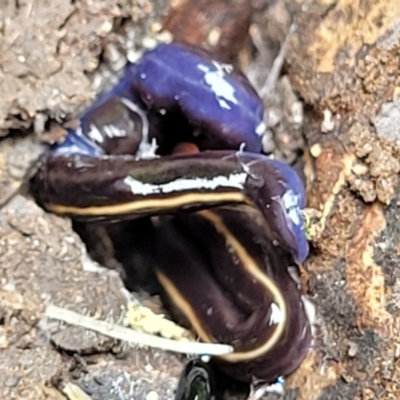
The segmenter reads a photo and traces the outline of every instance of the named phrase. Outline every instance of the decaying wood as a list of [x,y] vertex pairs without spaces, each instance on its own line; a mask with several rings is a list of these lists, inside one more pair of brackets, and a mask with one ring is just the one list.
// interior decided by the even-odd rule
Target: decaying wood
[[[306,112],[304,129],[309,149],[319,147],[314,156],[306,151],[305,157],[309,191],[309,205],[324,212],[324,228],[320,236],[315,239],[313,254],[304,266],[309,274],[309,292],[317,306],[319,317],[315,347],[308,361],[292,379],[300,387],[299,399],[397,399],[400,395],[400,374],[398,361],[400,338],[399,313],[399,271],[400,225],[398,211],[398,175],[400,168],[399,92],[400,78],[400,4],[397,0],[363,1],[340,0],[336,1],[297,1],[298,11],[292,11],[298,27],[287,56],[287,64],[290,80],[306,104]],[[282,1],[288,9],[293,9],[293,2]]]

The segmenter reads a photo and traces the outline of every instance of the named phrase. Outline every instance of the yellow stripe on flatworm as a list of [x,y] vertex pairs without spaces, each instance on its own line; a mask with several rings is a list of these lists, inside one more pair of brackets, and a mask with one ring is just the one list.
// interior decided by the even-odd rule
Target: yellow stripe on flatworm
[[169,295],[173,300],[175,305],[180,309],[189,320],[192,326],[196,332],[201,338],[205,342],[211,343],[215,342],[211,336],[203,329],[201,324],[196,315],[192,307],[184,298],[170,279],[156,267],[156,274],[158,279],[163,287]]
[[[287,320],[287,310],[286,303],[279,289],[271,279],[264,273],[260,269],[257,264],[235,237],[231,233],[220,217],[211,211],[204,210],[197,213],[210,221],[213,225],[225,238],[228,245],[232,247],[248,272],[270,292],[282,314],[282,319],[276,326],[272,335],[264,344],[257,348],[252,350],[234,353],[218,357],[229,362],[238,362],[251,360],[263,355],[273,348],[283,334]],[[172,281],[167,278],[161,271],[157,270],[156,273],[161,283],[167,292],[171,296],[175,303],[188,319],[197,333],[204,342],[214,343],[213,338],[204,330],[201,323],[192,307],[181,294]]]
[[77,207],[59,204],[49,204],[45,207],[50,211],[57,214],[64,214],[82,216],[101,216],[124,215],[132,213],[148,212],[154,210],[170,210],[196,203],[205,204],[209,204],[235,202],[247,203],[248,201],[244,194],[240,192],[233,192],[209,193],[189,193],[159,198],[151,198],[112,205],[97,206],[81,207]]

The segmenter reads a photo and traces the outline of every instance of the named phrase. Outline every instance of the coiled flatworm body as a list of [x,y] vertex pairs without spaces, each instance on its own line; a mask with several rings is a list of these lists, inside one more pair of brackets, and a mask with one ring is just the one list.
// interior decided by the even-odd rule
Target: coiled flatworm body
[[293,272],[306,258],[309,250],[301,211],[306,205],[303,185],[297,173],[288,165],[261,154],[261,137],[264,127],[262,102],[243,74],[235,68],[212,59],[201,50],[174,43],[162,45],[146,53],[138,64],[127,65],[125,74],[112,90],[104,94],[82,115],[80,127],[69,132],[64,142],[53,147],[43,158],[39,169],[32,182],[32,190],[39,202],[49,211],[78,219],[116,221],[148,217],[153,227],[151,235],[155,245],[155,273],[173,305],[171,312],[179,318],[183,317],[203,341],[232,344],[235,352],[217,360],[222,368],[237,379],[249,382],[253,379],[271,381],[296,369],[308,351],[311,339],[310,326]]

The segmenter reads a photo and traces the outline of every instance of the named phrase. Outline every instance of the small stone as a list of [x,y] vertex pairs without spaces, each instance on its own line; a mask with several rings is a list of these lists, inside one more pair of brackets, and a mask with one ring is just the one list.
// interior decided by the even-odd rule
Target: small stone
[[162,28],[162,24],[161,23],[157,21],[158,22],[154,22],[151,26],[151,30],[154,34],[155,33],[161,32]]
[[365,175],[368,171],[368,167],[367,165],[358,163],[359,164],[355,164],[352,168],[352,172],[356,175],[360,176],[361,175]]
[[373,120],[378,136],[384,139],[389,141],[393,141],[400,138],[400,127],[398,123],[400,116],[400,101],[398,100],[394,102],[390,102],[383,104],[380,112]]
[[349,357],[353,357],[352,358],[356,356],[358,352],[358,345],[354,342],[349,342],[349,346],[348,353]]
[[364,180],[354,175],[352,175],[348,177],[348,181],[352,190],[362,197],[365,202],[368,203],[375,201],[377,194],[375,188],[375,186],[373,182],[369,180]]
[[311,153],[312,157],[317,158],[321,155],[322,149],[321,145],[317,143],[312,146],[311,145],[310,151],[310,155]]
[[366,143],[365,143],[360,146],[356,147],[355,152],[357,156],[357,157],[361,158],[365,157],[372,152],[373,148],[372,144],[368,142]]
[[146,396],[146,400],[158,400],[159,398],[159,397],[158,393],[154,391],[150,391]]
[[379,201],[387,205],[389,205],[394,198],[396,193],[398,179],[397,175],[393,175],[388,177],[381,177],[377,179],[376,184],[376,193]]
[[217,45],[218,45],[220,37],[221,37],[221,28],[219,27],[214,27],[210,32],[208,36],[207,40],[210,45],[214,47]]
[[144,366],[144,370],[147,372],[150,372],[154,370],[154,368],[151,364],[147,364]]
[[335,127],[335,123],[334,121],[332,112],[328,109],[325,109],[323,113],[324,114],[324,118],[321,125],[321,132],[323,133],[327,133],[333,131]]
[[262,147],[263,151],[267,154],[269,154],[273,152],[275,148],[275,143],[273,138],[273,134],[271,130],[269,129],[267,129],[262,138]]
[[20,379],[20,378],[16,376],[13,376],[9,378],[4,382],[4,385],[7,387],[15,387],[17,386]]

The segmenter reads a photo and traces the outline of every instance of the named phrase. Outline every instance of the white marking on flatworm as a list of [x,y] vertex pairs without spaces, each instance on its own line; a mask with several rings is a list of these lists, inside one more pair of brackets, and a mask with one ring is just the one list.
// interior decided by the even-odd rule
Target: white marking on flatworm
[[137,155],[137,159],[144,160],[148,160],[152,159],[159,158],[159,155],[156,154],[158,147],[156,138],[153,138],[151,142],[152,143],[147,143],[141,142],[140,147],[140,154]]
[[[121,98],[120,101],[129,109],[137,114],[141,118],[142,122],[142,139],[139,145],[139,147],[136,155],[138,159],[144,158],[145,159],[150,159],[151,157],[149,156],[154,144],[153,142],[149,143],[149,124],[147,116],[145,112],[137,105],[130,100],[126,98]],[[155,153],[153,157],[155,159]]]
[[87,134],[90,139],[94,141],[99,143],[103,143],[104,139],[103,136],[98,128],[95,124],[90,124],[90,129],[88,133]]
[[262,136],[266,131],[267,126],[266,125],[264,121],[262,121],[256,128],[255,132],[260,136]]
[[213,62],[214,67],[215,66],[216,70],[212,70],[208,65],[200,64],[196,67],[204,73],[204,79],[206,83],[211,89],[214,93],[217,101],[220,107],[229,110],[231,110],[230,102],[234,104],[239,104],[235,96],[235,90],[234,86],[229,83],[225,78],[226,74],[224,69],[219,63]]
[[162,184],[156,185],[142,182],[129,176],[124,179],[124,183],[128,186],[132,193],[144,196],[154,194],[165,194],[184,191],[189,191],[198,188],[211,190],[215,190],[221,187],[224,187],[242,189],[246,179],[247,173],[240,173],[232,174],[227,177],[225,176],[217,176],[210,179],[200,178],[195,178],[187,179],[183,178]]
[[287,216],[291,221],[291,222],[297,226],[302,225],[303,221],[300,210],[299,203],[299,198],[300,196],[294,193],[293,190],[288,190],[281,196],[282,206],[283,206]]
[[273,302],[271,305],[271,312],[270,321],[270,325],[274,325],[279,324],[285,321],[285,317],[281,310],[276,303]]
[[[112,138],[110,139],[117,137],[125,137],[126,135],[126,131],[125,129],[121,129],[116,126],[112,124],[107,124],[103,126],[103,129],[107,137]],[[133,126],[130,120],[129,122],[129,128],[131,128]]]

